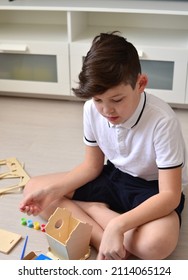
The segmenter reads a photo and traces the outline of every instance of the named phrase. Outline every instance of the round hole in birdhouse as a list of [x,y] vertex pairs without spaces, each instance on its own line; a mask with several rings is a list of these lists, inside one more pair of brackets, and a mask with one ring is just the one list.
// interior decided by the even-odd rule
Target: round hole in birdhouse
[[63,225],[63,221],[64,220],[61,219],[57,220],[55,224],[55,228],[58,229]]

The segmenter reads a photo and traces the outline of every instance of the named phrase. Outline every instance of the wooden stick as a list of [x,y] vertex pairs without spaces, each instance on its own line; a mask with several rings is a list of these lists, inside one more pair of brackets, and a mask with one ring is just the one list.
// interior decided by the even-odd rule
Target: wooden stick
[[2,194],[8,192],[12,190],[16,190],[17,189],[22,188],[25,186],[15,185],[13,186],[2,189],[0,189],[0,194]]
[[0,174],[0,179],[16,178],[20,178],[20,182],[17,184],[13,186],[8,187],[1,189],[0,187],[0,194],[8,192],[22,187],[23,188],[26,184],[30,178],[23,168],[23,167],[16,158],[11,158],[4,160],[0,160],[0,165],[7,165],[10,171]]
[[5,173],[1,173],[0,175],[0,179],[4,179],[15,178],[19,178],[20,176],[19,175],[14,173],[7,172]]

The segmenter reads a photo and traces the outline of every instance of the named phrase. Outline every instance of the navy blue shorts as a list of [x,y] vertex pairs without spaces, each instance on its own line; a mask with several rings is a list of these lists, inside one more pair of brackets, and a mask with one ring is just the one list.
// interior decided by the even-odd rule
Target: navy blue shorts
[[[76,190],[74,194],[72,199],[75,200],[90,202],[99,202],[106,203],[110,209],[119,213],[123,213],[128,211],[134,208],[152,196],[159,192],[158,184],[158,180],[148,181],[138,177],[135,177],[123,172],[116,168],[114,166],[110,161],[108,161],[99,177]],[[181,225],[181,213],[184,207],[185,196],[182,192],[181,200],[179,206],[175,210],[179,217]]]

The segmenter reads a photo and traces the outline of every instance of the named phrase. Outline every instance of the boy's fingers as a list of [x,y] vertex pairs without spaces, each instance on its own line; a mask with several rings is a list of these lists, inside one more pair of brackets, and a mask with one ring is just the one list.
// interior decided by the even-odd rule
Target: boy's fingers
[[98,260],[104,260],[105,258],[103,254],[99,253],[98,252],[97,259]]

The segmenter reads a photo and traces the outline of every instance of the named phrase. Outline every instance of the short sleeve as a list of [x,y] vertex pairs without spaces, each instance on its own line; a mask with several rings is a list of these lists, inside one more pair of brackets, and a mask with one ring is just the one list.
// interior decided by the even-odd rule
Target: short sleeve
[[156,155],[156,163],[159,169],[172,168],[180,166],[185,163],[184,162],[184,145],[180,125],[177,119],[172,117],[173,118],[166,119],[168,118],[165,118],[158,123],[155,130],[154,142],[154,146]]
[[92,110],[92,105],[91,100],[87,101],[86,101],[84,105],[83,117],[84,125],[84,134],[83,139],[85,144],[91,146],[96,146],[98,145],[96,139],[94,135],[94,128],[92,124],[94,121],[94,116]]

